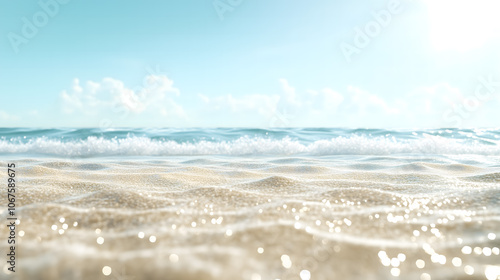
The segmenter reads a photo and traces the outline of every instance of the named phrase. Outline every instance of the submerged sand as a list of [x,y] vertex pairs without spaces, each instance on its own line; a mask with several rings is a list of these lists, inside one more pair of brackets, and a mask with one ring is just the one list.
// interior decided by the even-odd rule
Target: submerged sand
[[[194,157],[148,158],[65,159],[36,158],[16,160],[18,186],[17,273],[7,274],[6,265],[0,273],[0,279],[284,279],[464,279],[500,279],[500,159],[496,157],[333,156],[323,157],[247,157],[198,156]],[[0,251],[6,256],[8,229],[4,226],[0,231],[5,240],[0,243]],[[7,212],[4,206],[0,211],[0,218],[6,222]],[[7,177],[3,171],[0,180],[6,183]],[[7,197],[4,188],[1,197]]]

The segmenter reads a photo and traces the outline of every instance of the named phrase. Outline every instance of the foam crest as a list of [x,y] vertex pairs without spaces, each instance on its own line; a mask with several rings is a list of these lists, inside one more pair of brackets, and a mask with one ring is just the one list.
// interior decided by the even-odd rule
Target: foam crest
[[234,140],[226,141],[211,141],[203,140],[195,142],[182,142],[131,136],[124,138],[114,138],[110,139],[92,136],[82,140],[72,140],[66,141],[41,137],[24,142],[4,139],[0,141],[0,154],[16,154],[45,155],[67,157],[129,156],[172,156],[195,155],[230,155],[234,156],[249,155],[312,155],[316,156],[331,155],[381,155],[404,154],[445,154],[500,155],[500,145],[496,143],[483,144],[456,139],[438,137],[415,139],[398,139],[383,137],[354,136],[347,137],[341,136],[329,139],[318,140],[306,143],[287,137],[276,139],[244,136]]

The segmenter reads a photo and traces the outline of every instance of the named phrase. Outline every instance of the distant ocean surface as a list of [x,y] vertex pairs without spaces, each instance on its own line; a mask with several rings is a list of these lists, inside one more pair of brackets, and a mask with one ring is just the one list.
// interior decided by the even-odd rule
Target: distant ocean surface
[[[250,280],[285,279],[315,280],[348,279],[500,279],[500,129],[449,129],[403,130],[298,128],[254,129],[48,129],[0,128],[0,182],[7,184],[7,164],[15,163],[16,177],[17,253],[17,273],[9,273],[4,260],[0,266],[0,279],[115,279],[172,279],[179,280],[246,279]],[[6,260],[8,228],[3,225],[0,229],[0,252]],[[6,186],[1,191],[0,220],[7,221]]]

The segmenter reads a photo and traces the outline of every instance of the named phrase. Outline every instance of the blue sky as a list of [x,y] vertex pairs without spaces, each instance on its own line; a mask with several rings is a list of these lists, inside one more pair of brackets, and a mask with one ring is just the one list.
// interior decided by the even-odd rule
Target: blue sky
[[445,127],[498,127],[500,95],[500,21],[495,13],[500,7],[497,0],[430,0],[342,1],[320,0],[314,2],[283,0],[208,0],[142,1],[46,0],[17,2],[2,0],[0,12],[0,122],[1,127],[346,127],[408,128]]

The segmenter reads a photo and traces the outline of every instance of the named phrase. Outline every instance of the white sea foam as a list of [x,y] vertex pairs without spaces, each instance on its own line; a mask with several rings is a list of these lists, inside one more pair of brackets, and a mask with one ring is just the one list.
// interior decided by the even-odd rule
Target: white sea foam
[[85,157],[122,155],[127,156],[158,156],[181,155],[317,155],[380,155],[403,154],[445,154],[500,155],[500,141],[491,142],[487,144],[456,139],[439,137],[432,137],[416,139],[398,139],[383,137],[371,137],[354,135],[347,137],[341,136],[333,138],[313,141],[308,143],[287,137],[276,139],[244,136],[234,140],[226,141],[211,141],[203,140],[195,142],[183,142],[168,140],[159,140],[146,137],[107,138],[91,136],[83,140],[65,140],[40,137],[23,142],[15,139],[6,139],[0,140],[0,154],[18,154]]

